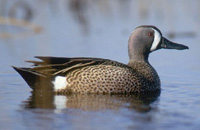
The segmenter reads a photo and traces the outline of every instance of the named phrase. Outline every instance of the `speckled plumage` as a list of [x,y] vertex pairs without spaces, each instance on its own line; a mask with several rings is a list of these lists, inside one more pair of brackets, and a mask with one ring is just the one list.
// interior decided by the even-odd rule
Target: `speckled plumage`
[[[188,47],[180,44],[174,43],[170,41],[163,37],[160,31],[156,27],[152,26],[140,26],[132,33],[129,39],[129,57],[130,59],[128,65],[114,61],[106,59],[94,58],[72,58],[50,57],[36,57],[42,61],[27,61],[33,63],[35,67],[31,68],[21,68],[13,67],[25,80],[32,89],[35,90],[43,88],[53,90],[58,94],[71,93],[125,93],[140,92],[155,91],[160,89],[160,80],[158,75],[154,68],[149,64],[148,59],[149,54],[153,51],[157,50],[161,48],[174,49],[188,49]],[[54,82],[57,76],[62,76],[64,80],[64,86],[58,87],[60,89],[53,89],[59,80]],[[156,37],[156,39],[153,38]]]
[[90,93],[128,93],[135,92],[150,91],[154,91],[159,89],[160,87],[160,81],[158,76],[156,72],[149,64],[145,63],[141,63],[139,62],[134,64],[134,69],[130,67],[120,63],[107,60],[105,60],[105,64],[96,65],[90,66],[86,66],[72,71],[66,74],[67,80],[69,84],[66,89],[57,91],[57,92],[61,93],[68,92],[76,92],[81,93],[85,92]]

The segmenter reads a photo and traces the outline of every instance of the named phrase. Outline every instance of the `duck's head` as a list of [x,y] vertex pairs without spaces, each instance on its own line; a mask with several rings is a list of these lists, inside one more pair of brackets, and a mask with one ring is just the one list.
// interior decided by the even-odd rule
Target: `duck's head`
[[189,49],[187,46],[175,43],[168,40],[164,37],[162,35],[161,31],[157,28],[154,26],[144,25],[136,28],[132,33],[129,39],[128,48],[130,61],[140,61],[145,60],[143,61],[148,61],[148,57],[150,53],[154,51],[162,48],[167,49],[176,49],[178,50]]

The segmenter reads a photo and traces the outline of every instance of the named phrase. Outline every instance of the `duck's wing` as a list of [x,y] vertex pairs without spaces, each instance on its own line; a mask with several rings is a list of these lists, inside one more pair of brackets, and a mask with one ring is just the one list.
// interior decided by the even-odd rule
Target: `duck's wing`
[[76,69],[88,66],[101,65],[101,64],[104,65],[122,66],[127,66],[123,64],[118,62],[106,59],[96,58],[90,58],[80,57],[72,58],[54,57],[45,57],[37,56],[36,58],[40,59],[42,61],[27,61],[27,62],[33,63],[34,67],[29,70],[32,71],[37,72],[45,76],[47,76],[52,75],[50,76],[57,75],[64,75],[69,72]]

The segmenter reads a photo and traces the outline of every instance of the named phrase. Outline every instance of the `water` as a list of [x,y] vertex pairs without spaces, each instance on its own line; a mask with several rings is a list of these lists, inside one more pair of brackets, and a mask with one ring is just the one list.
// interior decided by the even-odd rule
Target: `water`
[[[200,61],[199,57],[200,23],[200,16],[199,12],[200,2],[197,0],[189,1],[185,0],[181,1],[171,1],[167,0],[159,1],[148,1],[144,0],[136,1],[105,0],[93,1],[86,0],[82,1],[70,0],[51,1],[47,0],[42,1],[38,0],[33,1],[29,0],[25,1],[0,0],[0,54],[1,58],[0,67],[0,103],[1,107],[0,116],[0,129],[61,129],[148,129],[176,129],[186,130],[191,129],[196,130],[200,129]],[[162,85],[162,89],[160,94],[146,95],[53,95],[49,94],[43,95],[39,93],[32,93],[31,90],[23,80],[11,67],[11,65],[20,66],[31,66],[27,63],[23,62],[25,60],[33,60],[36,55],[49,56],[61,56],[72,57],[81,56],[98,57],[111,59],[126,63],[128,62],[127,44],[128,38],[133,29],[141,24],[151,24],[157,26],[163,33],[163,35],[173,41],[190,46],[189,50],[180,51],[174,50],[160,50],[151,54],[149,61],[157,71],[161,79]]]

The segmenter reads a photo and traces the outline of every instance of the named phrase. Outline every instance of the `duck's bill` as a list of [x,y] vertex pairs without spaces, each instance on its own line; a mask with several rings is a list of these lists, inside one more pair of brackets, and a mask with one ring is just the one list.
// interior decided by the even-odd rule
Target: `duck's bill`
[[172,42],[167,39],[163,37],[162,38],[162,42],[161,40],[160,48],[169,49],[175,49],[180,50],[189,49],[189,47],[184,45]]

